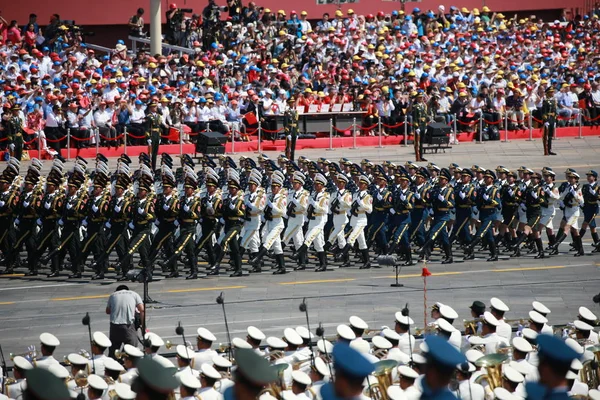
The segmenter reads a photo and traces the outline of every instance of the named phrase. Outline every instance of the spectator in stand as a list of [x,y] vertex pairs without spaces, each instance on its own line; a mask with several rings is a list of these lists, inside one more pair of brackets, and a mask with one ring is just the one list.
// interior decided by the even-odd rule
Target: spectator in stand
[[37,41],[37,37],[38,35],[35,30],[35,25],[31,23],[27,25],[26,30],[23,34],[24,46],[23,46],[25,50],[29,51],[33,50],[36,46]]
[[129,32],[129,36],[140,37],[145,37],[144,28],[144,18],[143,20],[144,8],[138,8],[136,14],[131,17],[128,22]]
[[38,24],[37,23],[37,16],[34,12],[29,15],[29,20],[27,24],[23,25],[22,32],[23,36],[29,29],[29,24],[33,25],[35,34],[39,34],[40,33],[40,29]]
[[116,138],[116,130],[113,126],[113,111],[107,108],[107,103],[104,99],[99,102],[98,109],[93,113],[94,124],[98,129],[100,140],[101,145],[105,146],[110,149],[111,145],[118,149],[118,143],[114,140],[108,140]]
[[44,29],[44,36],[45,42],[44,40],[43,46],[49,47],[53,47],[59,34],[60,20],[60,16],[57,14],[53,14],[50,19],[49,25]]
[[21,32],[18,26],[18,22],[16,20],[12,20],[7,28],[6,41],[11,43],[14,44],[18,44],[20,43],[22,38],[21,36]]

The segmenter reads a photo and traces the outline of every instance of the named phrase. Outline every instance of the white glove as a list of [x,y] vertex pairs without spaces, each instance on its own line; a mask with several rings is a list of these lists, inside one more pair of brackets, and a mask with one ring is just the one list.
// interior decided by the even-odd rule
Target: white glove
[[4,201],[0,201],[0,207],[2,207],[6,204],[5,203]]
[[169,206],[168,204],[164,204],[163,206],[163,210],[168,211],[170,207]]
[[88,224],[87,219],[84,219],[82,222],[82,226],[86,227]]
[[94,213],[98,212],[99,208],[95,205],[93,205],[92,208],[92,210]]
[[421,196],[417,191],[414,196],[415,196],[415,198],[419,200],[421,199]]
[[461,191],[460,193],[459,191],[459,196],[462,200],[463,199],[465,198],[465,193]]
[[180,224],[178,220],[175,220],[174,223],[174,224],[177,228]]
[[309,202],[309,206],[310,205],[314,206],[315,204],[315,202],[313,198],[310,198]]
[[380,201],[383,199],[382,195],[380,193],[377,195],[377,199]]
[[513,196],[514,192],[512,189],[508,189],[510,190],[508,192],[509,196]]
[[118,213],[119,212],[121,211],[121,207],[119,206],[115,206],[114,211]]
[[390,212],[392,215],[396,214],[396,212],[393,207],[392,209],[391,207]]
[[19,218],[16,218],[14,221],[15,225],[19,225],[20,221]]
[[544,125],[544,127],[548,128],[550,126],[549,122],[545,122]]
[[190,210],[189,206],[186,204],[183,208],[185,212],[189,212]]
[[525,212],[527,209],[526,205],[523,203],[521,203],[520,206],[521,210]]
[[108,220],[105,224],[105,227],[108,229],[110,229],[112,225],[111,225],[109,221]]
[[30,345],[27,349],[28,353],[34,353],[36,352],[36,348],[35,345]]
[[67,203],[66,207],[69,211],[72,207],[72,204],[71,203]]
[[64,222],[62,218],[60,220],[59,218],[58,224],[59,226],[63,226],[64,224]]
[[142,215],[142,213],[143,215],[145,211],[144,208],[139,207],[138,210],[138,214]]
[[300,205],[297,199],[295,198],[293,198],[292,203],[296,205],[297,206],[299,206]]
[[133,223],[134,222],[130,222],[128,225],[129,228],[133,230],[135,227]]
[[576,192],[573,186],[571,186],[570,189],[570,193],[573,193],[571,194],[576,195]]
[[415,134],[419,135],[421,131],[420,132],[420,128],[418,128],[415,130]]
[[406,196],[403,194],[401,194],[400,198],[403,202],[404,201],[406,200]]
[[596,195],[596,191],[595,191],[590,188],[590,192],[592,196],[595,196]]
[[559,208],[564,208],[565,206],[564,202],[561,200],[559,203]]
[[226,221],[222,218],[220,218],[219,221],[220,224],[224,224],[225,222]]
[[51,207],[51,203],[47,202],[46,202],[44,206],[45,209],[50,209]]
[[537,200],[538,196],[536,192],[532,192],[532,195],[531,195],[535,200],[536,198]]
[[152,141],[153,140],[149,139],[148,138],[147,143],[149,146],[152,145]]
[[29,202],[24,202],[23,205],[26,209],[30,204]]
[[160,224],[160,222],[158,219],[154,221],[155,226],[157,226],[157,228]]
[[40,226],[42,225],[42,221],[39,217],[36,221],[36,224]]
[[9,148],[12,152],[13,150],[14,152],[15,146],[14,144],[10,144],[9,147]]
[[489,196],[486,194],[484,194],[483,197],[483,199],[487,201],[488,199],[489,201]]
[[248,207],[252,207],[252,203],[247,199],[244,200],[244,205]]
[[444,196],[443,196],[440,194],[438,194],[438,199],[439,201],[443,201],[445,200]]
[[269,200],[267,200],[266,205],[269,207],[273,208],[273,205],[271,201]]
[[235,203],[231,202],[229,205],[229,207],[232,211],[233,210],[235,209]]

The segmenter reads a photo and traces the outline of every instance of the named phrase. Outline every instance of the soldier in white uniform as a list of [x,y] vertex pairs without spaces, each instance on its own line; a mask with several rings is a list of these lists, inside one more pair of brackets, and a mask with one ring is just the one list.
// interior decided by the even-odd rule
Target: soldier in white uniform
[[345,232],[345,228],[349,220],[347,215],[352,205],[352,193],[345,188],[349,180],[344,174],[337,174],[335,179],[337,190],[332,196],[332,199],[330,203],[330,212],[333,216],[333,228],[324,247],[327,252],[336,241],[339,249],[344,249],[346,243]]
[[104,376],[104,362],[109,358],[104,354],[106,350],[112,346],[112,343],[109,339],[104,333],[98,331],[93,333],[92,340],[92,353],[91,358],[89,361],[89,371],[100,376]]
[[262,175],[257,169],[253,169],[248,179],[248,190],[244,197],[244,203],[246,207],[246,221],[243,228],[243,233],[241,237],[240,245],[242,253],[248,251],[252,260],[259,252],[260,242],[260,231],[261,219],[266,203],[266,196],[265,189],[261,187]]
[[[289,192],[287,213],[288,219],[287,227],[284,234],[283,243],[286,244],[292,239],[295,249],[299,249],[302,245],[304,241],[304,236],[303,229],[310,193],[303,187],[305,183],[305,177],[303,173],[299,171],[295,171],[293,175],[292,182],[293,190]],[[306,254],[298,259],[298,264],[295,270],[303,270],[306,268],[307,260]]]
[[308,395],[308,389],[312,382],[308,374],[301,371],[292,371],[292,383],[291,388],[287,390],[282,393],[282,398],[285,399],[288,397],[286,392],[290,392],[294,395],[292,397],[298,400],[310,400],[310,397]]
[[104,379],[100,375],[92,374],[88,376],[88,380],[87,400],[97,400],[101,399],[108,388],[108,385]]
[[[597,320],[598,319],[594,313],[590,311],[587,307],[583,306],[578,308],[578,319],[590,325],[594,326]],[[589,340],[597,344],[599,343],[599,333],[592,330],[590,334]]]
[[71,390],[75,390],[78,385],[78,381],[77,377],[81,374],[87,376],[92,373],[89,364],[89,359],[85,357],[80,354],[72,353],[67,356],[67,361],[71,364],[70,375],[74,378],[67,382],[67,387]]
[[344,263],[342,266],[348,267],[350,265],[348,253],[356,241],[358,241],[359,250],[367,250],[367,245],[364,232],[367,222],[367,215],[372,212],[373,204],[373,198],[368,192],[368,188],[370,184],[370,179],[364,175],[360,175],[358,185],[359,191],[353,194],[352,204],[350,213],[351,215],[351,220],[350,222],[352,229],[346,245],[343,250],[341,257]]
[[206,363],[212,364],[212,358],[217,355],[216,351],[211,348],[214,341],[216,341],[216,337],[207,329],[202,327],[197,329],[197,345],[196,343],[198,349],[195,353],[194,360],[191,366],[194,369],[199,371],[202,365]]
[[414,347],[415,341],[414,335],[410,334],[409,333],[410,326],[415,324],[414,323],[413,319],[408,316],[402,315],[402,312],[395,312],[395,326],[394,330],[400,336],[398,347],[404,354],[409,354]]
[[[182,345],[177,345],[176,349],[177,357],[177,371],[174,376],[179,379],[181,375],[186,374],[190,374],[198,379],[200,375],[198,371],[191,368],[191,365],[194,359],[194,350]],[[175,400],[181,398],[181,394],[178,387],[174,391]]]
[[382,333],[385,339],[389,341],[392,346],[388,351],[385,358],[390,360],[394,360],[401,364],[406,364],[410,363],[411,359],[411,353],[409,348],[407,353],[399,348],[401,337],[396,331],[389,329],[383,329]]
[[469,342],[474,345],[485,345],[485,354],[493,354],[497,352],[498,346],[501,342],[505,340],[498,335],[496,331],[499,324],[498,320],[489,312],[486,311],[483,315],[482,333],[482,337],[472,336],[469,338]]
[[[551,311],[550,309],[540,302],[537,301],[533,301],[532,306],[534,310],[544,317],[547,318]],[[553,334],[553,328],[552,326],[545,323],[541,330],[541,333],[548,334]]]
[[312,394],[312,400],[323,400],[320,391],[322,386],[329,381],[330,377],[330,371],[329,367],[321,357],[316,357],[314,367],[310,368],[309,376],[312,382],[311,388],[310,388],[308,393],[310,398]]
[[60,344],[60,341],[53,335],[49,333],[43,333],[40,335],[41,349],[42,357],[37,358],[35,362],[35,366],[39,368],[48,369],[50,366],[59,364],[59,362],[53,357],[53,353]]
[[13,370],[13,374],[15,382],[14,383],[6,384],[3,389],[5,395],[10,399],[19,400],[23,399],[23,395],[26,388],[26,380],[25,375],[27,371],[33,368],[33,364],[25,358],[21,356],[15,356],[13,360],[14,366]]
[[550,244],[553,245],[556,238],[554,234],[553,220],[556,214],[557,206],[560,200],[560,194],[558,188],[555,183],[555,172],[549,169],[544,168],[542,172],[544,181],[543,186],[543,191],[546,201],[542,204],[541,211],[542,211],[539,223],[539,229],[540,233],[545,227]]
[[180,383],[179,389],[180,395],[180,399],[185,400],[197,400],[195,396],[196,392],[201,386],[201,384],[197,377],[188,372],[182,374],[177,377]]
[[533,351],[533,347],[527,340],[522,337],[515,337],[512,341],[513,350],[512,355],[513,361],[511,361],[511,365],[525,376],[525,381],[537,382],[539,379],[537,368],[527,361],[527,355]]
[[496,319],[498,320],[499,324],[496,331],[499,336],[505,339],[507,343],[510,342],[512,335],[512,329],[510,325],[504,321],[504,316],[506,312],[510,311],[509,307],[501,300],[495,297],[490,300],[491,308],[491,312]]
[[322,174],[317,173],[314,178],[314,190],[309,199],[309,208],[308,215],[309,221],[308,230],[304,242],[297,252],[292,258],[297,260],[307,255],[309,246],[313,243],[319,260],[319,267],[314,271],[319,272],[326,271],[327,267],[327,263],[326,254],[324,248],[324,228],[327,221],[327,216],[329,207],[329,194],[325,189],[327,182],[326,178]]
[[222,378],[214,385],[215,390],[224,395],[225,390],[230,387],[234,384],[231,379],[230,368],[232,367],[232,363],[227,359],[219,355],[215,355],[212,360],[215,368],[220,374]]
[[482,385],[470,381],[471,374],[477,370],[474,365],[470,363],[467,363],[457,366],[456,379],[458,383],[458,388],[454,393],[460,400],[483,400],[485,397],[485,391]]
[[114,389],[115,395],[116,396],[118,400],[133,400],[136,398],[137,394],[130,389],[132,388],[128,385],[120,382],[116,382]]
[[145,353],[151,357],[154,360],[158,362],[162,365],[166,365],[171,362],[163,356],[158,353],[160,347],[164,345],[164,342],[162,338],[156,334],[152,332],[147,332],[144,337],[145,341],[144,345],[145,349]]
[[104,378],[107,384],[108,384],[108,388],[105,393],[104,400],[111,400],[116,394],[115,389],[116,385],[119,381],[121,372],[124,372],[124,367],[120,363],[115,360],[111,358],[107,358],[104,362],[104,369],[105,373]]
[[198,391],[198,394],[202,400],[223,400],[223,395],[218,391],[214,388],[222,377],[220,373],[212,366],[208,364],[204,364],[201,369],[200,377],[201,387]]
[[144,357],[144,353],[139,349],[131,345],[127,344],[124,347],[124,365],[126,372],[120,376],[120,382],[130,385],[135,378],[138,377],[138,373],[137,366],[138,362]]
[[272,274],[285,274],[286,272],[283,251],[281,243],[281,234],[285,227],[283,219],[287,209],[287,195],[286,190],[282,188],[285,177],[281,171],[277,170],[272,173],[271,178],[271,192],[268,196],[266,202],[266,206],[264,210],[264,217],[266,221],[266,229],[264,230],[263,243],[259,251],[251,261],[254,268],[260,272],[260,264],[264,256],[268,251],[272,249],[277,262],[277,270]]
[[260,355],[265,355],[265,352],[260,349],[260,345],[262,341],[266,338],[265,334],[259,329],[253,326],[249,326],[247,329],[247,335],[246,340],[256,352]]
[[529,328],[535,331],[539,334],[541,334],[543,328],[546,324],[548,322],[547,318],[540,314],[536,311],[529,311],[528,316],[529,314]]

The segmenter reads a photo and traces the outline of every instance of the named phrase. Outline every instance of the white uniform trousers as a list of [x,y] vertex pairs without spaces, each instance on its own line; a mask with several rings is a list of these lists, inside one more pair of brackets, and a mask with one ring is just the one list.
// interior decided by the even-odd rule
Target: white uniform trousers
[[283,254],[281,243],[281,234],[284,229],[284,223],[282,217],[273,217],[272,221],[267,221],[266,225],[266,229],[263,230],[263,245],[268,251],[272,248],[275,254]]
[[308,230],[305,239],[304,243],[308,248],[314,242],[314,247],[317,252],[321,252],[324,251],[324,227],[327,220],[327,216],[315,216],[314,219],[309,221]]
[[358,217],[352,217],[351,224],[352,230],[348,238],[348,243],[352,248],[357,240],[358,241],[359,249],[363,250],[367,249],[367,244],[365,238],[364,230],[367,225],[367,219],[365,214],[359,214]]
[[251,253],[255,253],[259,251],[260,243],[260,216],[254,216],[256,217],[251,217],[250,221],[246,221],[244,225],[244,232],[242,233],[242,237],[240,245],[242,247],[247,251]]
[[339,249],[345,247],[346,243],[345,232],[345,228],[348,222],[348,216],[344,213],[339,214],[334,214],[333,219],[333,228],[328,239],[333,245],[337,239]]

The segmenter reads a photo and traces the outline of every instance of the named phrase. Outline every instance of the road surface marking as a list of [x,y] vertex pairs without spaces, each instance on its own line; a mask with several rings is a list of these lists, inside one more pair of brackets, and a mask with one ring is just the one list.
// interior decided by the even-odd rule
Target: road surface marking
[[79,296],[75,297],[53,298],[49,300],[51,301],[69,301],[87,299],[92,299],[107,298],[111,295],[109,294],[104,294],[102,295]]
[[33,286],[35,285],[29,286],[16,287],[4,288],[0,289],[0,291],[20,290],[31,289],[45,288],[54,287],[61,287],[78,285],[80,284],[74,283],[66,283],[62,284],[58,284],[44,285]]
[[280,285],[301,285],[305,284],[324,283],[345,282],[355,281],[357,279],[355,278],[340,278],[342,279],[338,279],[316,280],[304,281],[286,282],[282,282],[278,284]]
[[239,289],[248,287],[246,286],[225,286],[223,287],[214,287],[202,288],[180,289],[168,290],[165,292],[170,293],[183,293],[187,292],[208,291],[216,290],[235,289]]

